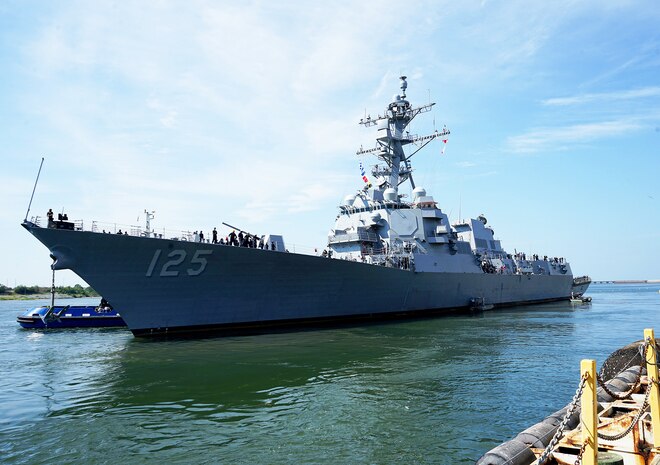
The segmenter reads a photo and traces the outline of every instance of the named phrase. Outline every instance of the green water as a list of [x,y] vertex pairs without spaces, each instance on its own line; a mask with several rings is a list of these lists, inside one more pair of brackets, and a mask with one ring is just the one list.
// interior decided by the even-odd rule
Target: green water
[[[596,358],[600,364],[611,351],[642,337],[644,327],[654,327],[660,334],[660,285],[593,285],[588,294],[595,299],[591,305],[560,303],[487,312],[481,316],[448,317],[352,327],[257,336],[156,341],[136,339],[126,330],[23,330],[15,323],[15,316],[23,310],[44,302],[0,302],[0,462],[5,463],[208,463],[249,464],[471,464],[486,451],[568,403],[578,382],[580,358]],[[96,303],[96,299],[83,299],[61,303]]]

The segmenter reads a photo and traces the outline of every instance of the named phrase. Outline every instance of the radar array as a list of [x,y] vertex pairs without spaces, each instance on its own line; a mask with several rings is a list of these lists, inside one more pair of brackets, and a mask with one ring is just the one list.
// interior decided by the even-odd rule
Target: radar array
[[[389,104],[383,116],[379,115],[373,119],[369,114],[358,123],[366,127],[379,126],[376,147],[368,149],[359,148],[357,155],[373,154],[387,164],[387,168],[375,166],[373,172],[374,176],[385,175],[389,177],[388,185],[395,189],[406,180],[410,180],[413,190],[415,186],[412,177],[412,168],[408,160],[434,139],[449,135],[450,131],[445,128],[441,131],[437,130],[431,134],[422,136],[411,134],[405,129],[416,116],[431,110],[435,103],[431,103],[415,108],[406,100],[407,76],[400,76],[402,95],[396,95],[393,102]],[[408,155],[404,152],[403,147],[410,144],[415,144],[418,148]]]

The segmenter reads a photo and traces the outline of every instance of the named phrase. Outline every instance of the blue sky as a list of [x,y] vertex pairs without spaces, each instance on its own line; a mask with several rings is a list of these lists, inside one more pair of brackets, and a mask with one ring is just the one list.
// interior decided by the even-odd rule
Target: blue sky
[[[386,1],[374,2],[183,2],[47,2],[5,1],[0,4],[0,159],[1,284],[49,284],[50,278],[48,251],[19,226],[25,214],[41,156],[46,159],[30,214],[43,216],[49,207],[103,227],[144,223],[144,209],[156,210],[155,229],[209,231],[223,221],[259,233],[282,233],[290,249],[305,251],[324,246],[342,197],[362,187],[356,149],[373,145],[374,132],[356,124],[366,111],[377,115],[398,91],[398,75],[409,75],[408,98],[414,103],[437,102],[434,112],[416,120],[412,129],[421,135],[445,124],[452,132],[444,157],[438,141],[414,157],[415,178],[454,219],[485,214],[506,249],[569,258],[575,274],[588,274],[597,279],[660,279],[660,187],[660,9],[654,1],[513,1],[501,2]],[[70,272],[58,272],[58,284],[81,282]]]

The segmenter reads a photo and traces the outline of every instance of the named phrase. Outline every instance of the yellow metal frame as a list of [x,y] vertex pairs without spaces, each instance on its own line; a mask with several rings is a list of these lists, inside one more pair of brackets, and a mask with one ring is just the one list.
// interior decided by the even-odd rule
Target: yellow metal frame
[[644,330],[644,338],[648,345],[646,351],[645,358],[647,373],[649,380],[651,392],[649,401],[651,412],[654,447],[656,450],[660,449],[660,390],[658,386],[659,377],[658,372],[658,362],[655,343],[654,330],[648,328]]
[[598,445],[597,427],[598,423],[597,412],[597,390],[596,367],[596,360],[585,359],[581,361],[581,376],[586,378],[585,384],[581,398],[581,419],[582,441],[586,446],[582,458],[582,465],[597,465]]

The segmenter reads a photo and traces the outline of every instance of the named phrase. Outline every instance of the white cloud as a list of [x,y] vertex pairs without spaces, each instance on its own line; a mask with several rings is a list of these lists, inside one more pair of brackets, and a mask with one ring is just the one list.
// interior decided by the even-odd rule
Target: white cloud
[[564,127],[542,128],[534,129],[525,134],[508,138],[507,143],[508,149],[517,153],[531,153],[549,149],[556,150],[568,143],[576,143],[587,142],[602,138],[612,137],[627,133],[631,131],[639,130],[642,126],[638,123],[627,121],[609,121],[605,122],[580,124]]
[[623,100],[637,99],[660,96],[660,87],[654,86],[621,91],[598,93],[590,93],[567,97],[554,98],[543,100],[541,103],[546,106],[561,106],[576,105],[600,101]]
[[492,170],[491,171],[476,173],[466,176],[466,179],[475,179],[489,177],[497,176],[499,174],[498,171]]
[[465,161],[461,161],[463,162],[459,162],[455,163],[455,165],[461,168],[470,168],[476,166],[477,166],[477,164],[473,162]]
[[[27,21],[1,33],[7,72],[0,96],[0,116],[25,132],[18,137],[8,130],[5,144],[27,156],[44,153],[47,159],[34,207],[40,211],[46,202],[77,209],[79,214],[108,221],[132,222],[144,208],[156,209],[158,225],[197,229],[218,218],[276,222],[290,212],[299,217],[323,209],[324,213],[305,225],[288,229],[295,234],[307,234],[306,228],[330,227],[333,215],[326,210],[347,193],[360,186],[355,149],[373,145],[373,134],[356,124],[366,108],[372,116],[382,111],[390,96],[399,92],[398,74],[408,74],[410,100],[416,104],[427,102],[427,88],[453,116],[447,123],[465,127],[479,118],[479,111],[510,125],[512,113],[527,121],[538,121],[519,102],[537,100],[542,93],[533,84],[539,76],[566,71],[555,67],[557,56],[548,52],[558,38],[570,38],[564,26],[580,23],[586,15],[604,17],[596,1],[547,3],[512,0],[506,4],[421,1],[404,4],[391,0],[378,3],[340,1],[332,3],[195,1],[191,3],[164,1],[133,4],[101,0],[55,4],[47,10],[25,7]],[[544,110],[556,108],[564,114],[569,104],[573,113],[508,139],[511,151],[532,152],[563,141],[586,142],[618,135],[658,121],[656,109],[608,108],[606,113],[576,115],[580,103],[608,102],[613,98],[635,104],[658,94],[651,81],[640,81],[636,89],[611,94],[596,88],[590,93],[544,100]],[[485,139],[494,146],[501,136],[483,125],[483,133],[464,141],[461,150],[472,155],[491,151],[479,146]],[[641,68],[657,50],[652,45],[606,79]],[[27,171],[18,156],[0,179],[6,185]],[[506,108],[490,100],[489,94],[512,99]],[[470,160],[457,165],[468,173],[479,171]],[[34,172],[29,165],[26,184],[30,190]],[[20,204],[18,215],[23,218],[27,201]],[[618,3],[624,12],[639,8]],[[562,89],[580,88],[572,82]],[[634,80],[612,88],[626,88]]]

